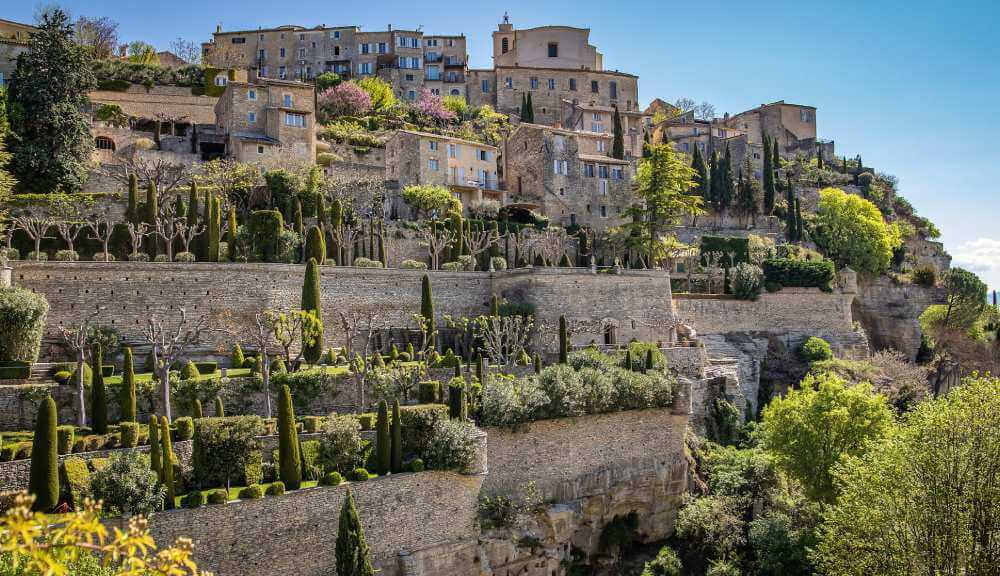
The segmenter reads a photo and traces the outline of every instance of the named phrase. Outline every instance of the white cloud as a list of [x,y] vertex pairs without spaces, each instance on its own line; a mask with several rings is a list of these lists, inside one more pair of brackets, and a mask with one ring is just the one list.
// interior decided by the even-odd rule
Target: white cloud
[[1000,239],[979,238],[972,241],[967,241],[953,250],[953,266],[965,268],[977,274],[993,289],[1000,290]]

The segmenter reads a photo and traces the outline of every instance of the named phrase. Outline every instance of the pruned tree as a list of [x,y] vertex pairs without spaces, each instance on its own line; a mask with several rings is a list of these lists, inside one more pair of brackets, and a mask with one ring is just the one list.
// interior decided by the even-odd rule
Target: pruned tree
[[158,205],[165,205],[164,198],[170,194],[175,188],[188,182],[193,174],[193,168],[191,164],[179,163],[172,162],[160,156],[147,155],[135,150],[114,155],[115,162],[103,166],[101,171],[123,188],[128,188],[130,176],[134,173],[141,185],[153,182],[157,191]]
[[105,60],[113,57],[118,46],[118,23],[108,17],[92,17],[80,16],[74,24],[74,36],[77,43],[90,48],[92,57],[96,60]]
[[76,400],[77,426],[82,427],[87,426],[85,380],[85,370],[86,356],[90,346],[92,333],[91,324],[96,317],[101,314],[104,308],[100,307],[87,315],[80,324],[70,327],[60,326],[61,337],[66,346],[73,352],[76,360]]
[[105,262],[110,261],[109,248],[109,244],[114,232],[115,227],[115,223],[105,215],[94,214],[89,217],[86,226],[90,229],[89,239],[101,242]]
[[528,343],[531,339],[534,323],[530,316],[514,315],[507,316],[482,316],[475,319],[473,323],[477,336],[480,340],[484,351],[493,363],[506,368],[510,368],[526,349]]
[[59,219],[55,221],[56,228],[60,236],[66,244],[69,251],[75,251],[75,240],[87,225],[83,222],[78,220]]
[[474,265],[479,255],[489,249],[490,247],[498,238],[490,228],[481,230],[473,229],[465,229],[462,234],[468,253],[472,257]]
[[37,257],[41,250],[41,243],[43,239],[50,239],[55,237],[47,235],[48,231],[53,224],[53,218],[39,208],[30,208],[19,215],[14,217],[13,221],[16,227],[24,232],[34,243],[35,247],[34,252]]
[[525,228],[516,232],[507,234],[507,240],[512,245],[514,250],[513,261],[508,263],[510,268],[514,268],[518,266],[518,260],[522,259],[526,261],[530,261],[531,237],[529,233]]
[[530,251],[534,254],[540,254],[544,257],[546,261],[554,264],[566,253],[569,243],[568,236],[565,229],[559,228],[552,227],[542,230],[533,230],[528,234]]
[[[315,345],[317,339],[322,338],[323,328],[322,322],[314,310],[294,310],[288,312],[272,311],[272,317],[269,322],[275,340],[283,353],[286,365],[290,366],[301,361],[303,352],[302,348]],[[292,349],[297,344],[301,344],[294,359],[292,355]]]
[[188,64],[201,64],[201,48],[194,42],[179,37],[170,42],[170,48],[173,53]]
[[162,414],[170,421],[172,413],[170,401],[170,367],[184,356],[191,346],[199,342],[205,333],[211,331],[209,315],[205,313],[194,319],[189,318],[185,308],[181,307],[178,311],[175,326],[171,328],[165,324],[163,320],[154,314],[149,318],[141,334],[151,346],[155,374],[161,389]]
[[246,216],[252,203],[254,192],[260,180],[260,172],[257,164],[243,163],[229,158],[220,158],[202,164],[198,174],[194,176],[200,184],[210,187],[214,187],[224,200],[229,202]]
[[440,265],[440,260],[443,253],[454,241],[457,238],[454,232],[445,228],[432,225],[428,225],[420,229],[421,246],[427,248],[428,254],[431,260],[431,269],[439,269]]
[[354,371],[355,383],[360,407],[365,408],[365,388],[371,366],[369,358],[375,338],[381,331],[392,327],[390,319],[393,307],[389,304],[381,302],[360,306],[347,311],[339,311],[341,327],[344,335],[345,351],[349,359],[354,354],[359,354],[361,361],[355,362]]
[[132,250],[130,255],[139,253],[142,248],[143,240],[150,232],[149,225],[144,222],[134,223],[136,222],[128,222],[126,226],[130,237]]
[[186,226],[186,219],[163,215],[157,217],[154,234],[162,239],[166,250],[166,254],[168,261],[173,261],[173,255],[174,239],[179,237],[179,226]]
[[190,252],[190,244],[196,237],[204,232],[206,226],[198,224],[189,224],[186,219],[177,219],[181,221],[175,223],[175,232],[183,247],[183,252]]

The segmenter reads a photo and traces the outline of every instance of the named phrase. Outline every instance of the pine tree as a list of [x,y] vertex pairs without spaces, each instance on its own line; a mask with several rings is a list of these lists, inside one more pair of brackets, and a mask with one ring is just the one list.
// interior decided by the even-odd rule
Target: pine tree
[[28,492],[36,497],[32,509],[44,512],[48,512],[58,504],[59,490],[57,435],[57,411],[55,402],[50,395],[40,404],[36,418],[32,447],[29,476]]
[[[319,266],[315,258],[309,258],[307,265],[301,295],[301,310],[314,312],[318,318],[322,318],[321,294]],[[322,327],[312,344],[303,343],[303,355],[307,363],[314,364],[318,362],[322,354],[323,344],[323,332]]]
[[161,443],[159,437],[159,420],[156,414],[150,415],[148,429],[150,452],[150,467],[157,474],[157,478],[162,484],[163,476],[161,449]]
[[613,132],[612,157],[618,159],[624,159],[624,144],[623,131],[620,113],[618,108],[614,105],[613,120]]
[[403,472],[402,421],[399,400],[395,398],[392,408],[392,415],[391,436],[392,440],[391,453],[391,472],[396,473]]
[[[146,195],[146,201],[144,221],[149,225],[150,229],[155,229],[158,215],[157,190],[154,182],[150,181],[147,186]],[[158,241],[154,235],[148,243],[148,253],[152,261],[158,253]]]
[[128,194],[128,220],[134,224],[138,225],[141,220],[138,207],[138,179],[135,173],[129,173]]
[[325,264],[326,252],[326,246],[322,231],[318,226],[314,225],[309,227],[306,237],[305,252],[305,261],[315,260],[320,265]]
[[122,422],[136,422],[137,412],[137,400],[134,368],[133,353],[131,347],[126,347],[124,354],[122,385],[120,402]]
[[424,274],[422,278],[421,303],[421,315],[427,324],[428,337],[430,338],[430,349],[436,348],[436,324],[431,284],[429,275]]
[[95,434],[102,435],[107,433],[108,425],[107,394],[102,368],[103,358],[103,353],[101,343],[94,343],[91,354],[92,360],[92,378],[91,395],[92,429]]
[[172,441],[168,421],[166,416],[161,416],[161,425],[160,425],[162,445],[161,461],[162,471],[162,482],[166,488],[165,503],[165,509],[173,509],[175,505],[174,463],[176,462],[172,447]]
[[697,173],[696,180],[696,186],[691,191],[691,193],[701,196],[707,203],[711,203],[709,176],[708,168],[705,163],[704,158],[697,145],[695,147],[692,159],[692,167]]
[[302,474],[301,463],[301,456],[296,425],[296,421],[289,386],[283,385],[280,396],[278,420],[279,442],[279,475],[286,488],[294,491],[300,487]]
[[236,250],[238,229],[237,216],[235,208],[231,206],[228,214],[227,237],[227,254],[229,261],[236,262],[237,253]]
[[391,445],[390,426],[387,404],[385,400],[381,400],[378,405],[376,444],[376,471],[380,476],[385,475],[391,471],[391,453],[392,449]]
[[336,572],[338,576],[375,576],[375,571],[371,564],[369,549],[365,539],[364,530],[359,519],[352,491],[348,486],[339,518],[335,552],[336,564]]
[[569,342],[567,323],[565,316],[561,315],[559,319],[559,364],[567,364],[568,360]]
[[215,408],[215,416],[220,418],[225,416],[225,412],[222,397],[217,395],[214,400]]

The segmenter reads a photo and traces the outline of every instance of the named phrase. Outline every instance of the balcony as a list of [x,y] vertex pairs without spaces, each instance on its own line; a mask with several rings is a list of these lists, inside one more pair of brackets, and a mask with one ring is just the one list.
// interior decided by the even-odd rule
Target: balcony
[[450,56],[446,58],[444,63],[445,67],[456,67],[465,68],[465,61],[458,58]]
[[450,73],[445,76],[443,81],[446,83],[465,83],[465,78],[464,74],[458,74]]
[[427,63],[437,63],[442,61],[442,55],[438,53],[428,52],[424,54],[424,61]]
[[448,175],[448,185],[464,188],[476,189],[480,189],[488,191],[500,191],[499,183],[496,177],[478,178],[467,178],[456,175]]

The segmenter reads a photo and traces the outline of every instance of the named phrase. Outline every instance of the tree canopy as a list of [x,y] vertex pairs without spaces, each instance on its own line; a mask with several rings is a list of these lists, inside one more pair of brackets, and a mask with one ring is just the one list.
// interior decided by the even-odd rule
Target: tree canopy
[[815,219],[814,238],[825,254],[840,266],[849,265],[860,274],[877,275],[888,269],[895,249],[901,244],[901,235],[896,225],[887,223],[876,205],[867,200],[832,187],[820,190],[820,200]]

